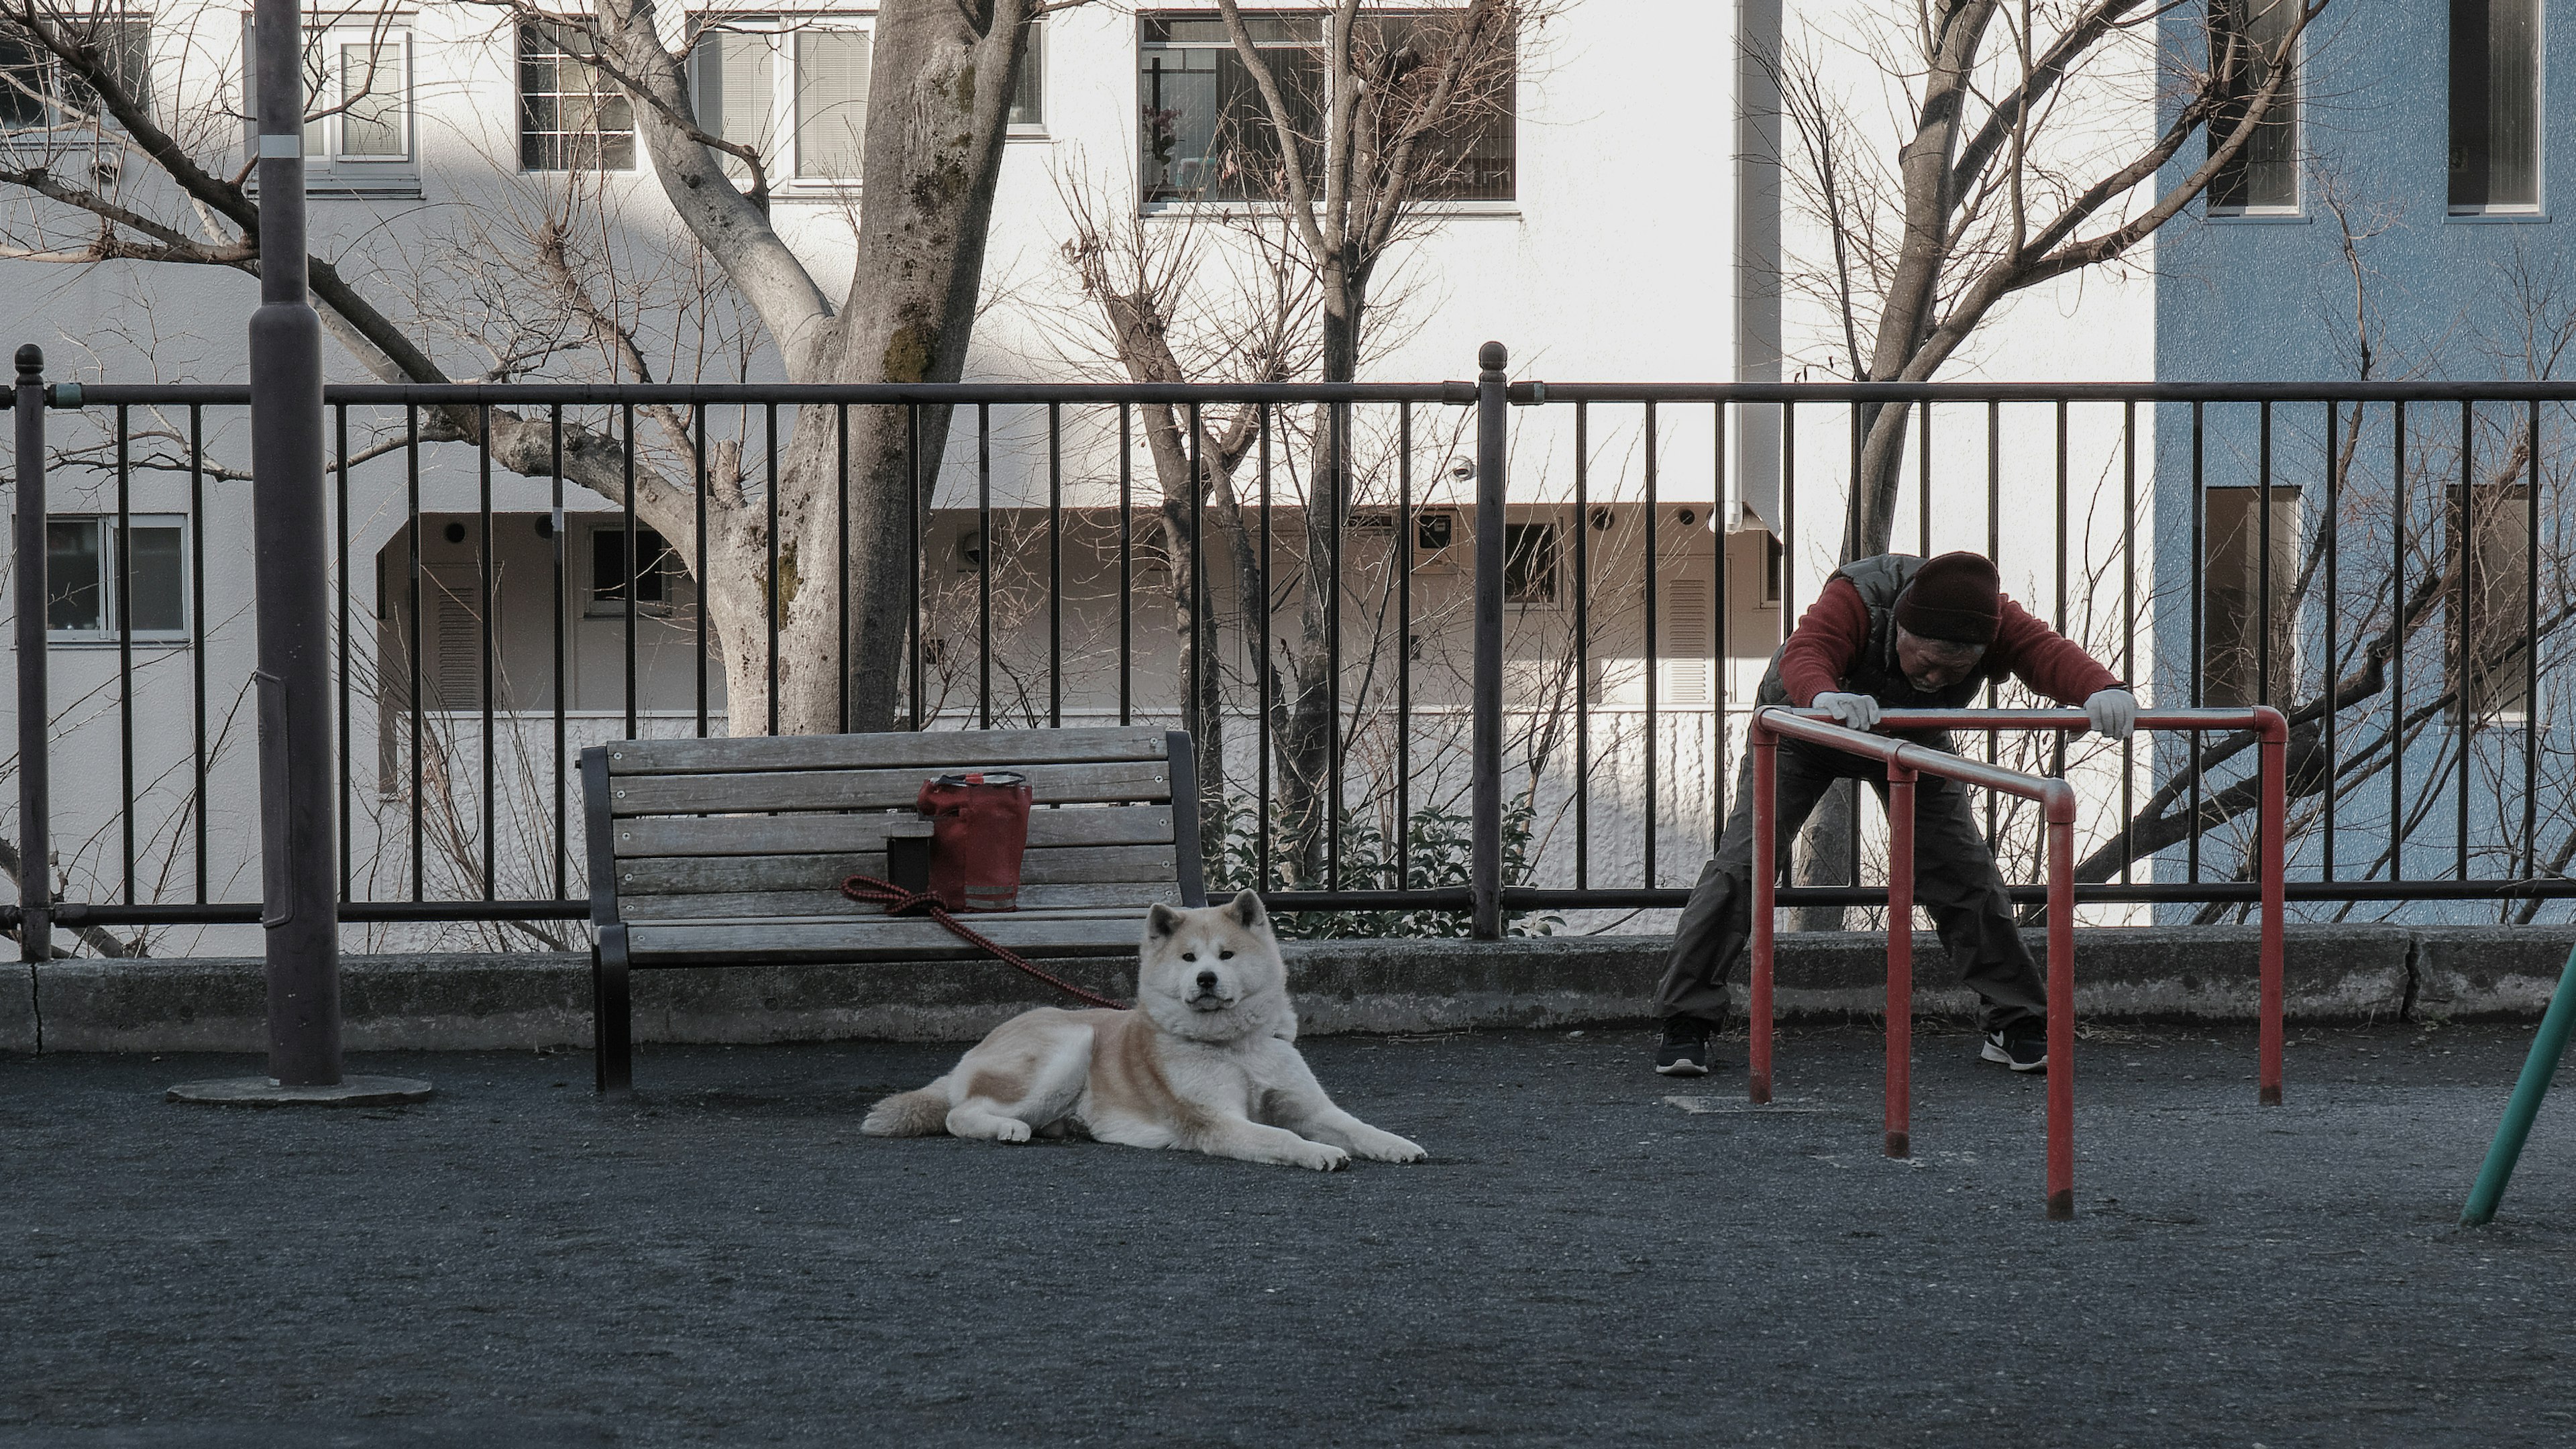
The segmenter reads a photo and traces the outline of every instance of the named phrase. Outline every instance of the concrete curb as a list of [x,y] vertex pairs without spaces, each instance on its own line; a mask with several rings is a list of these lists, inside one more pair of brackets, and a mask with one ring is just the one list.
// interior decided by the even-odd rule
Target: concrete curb
[[[1431,939],[1290,942],[1286,949],[1303,1029],[1309,1035],[1602,1025],[1648,1019],[1669,937],[1524,938],[1500,943]],[[636,1029],[641,1042],[752,1043],[855,1039],[970,1041],[1018,1011],[1060,999],[994,961],[638,973]],[[2285,1014],[2296,1022],[2532,1016],[2542,1010],[2576,936],[2576,927],[2421,927],[2309,924],[2288,929]],[[249,959],[76,960],[49,962],[0,986],[0,1052],[265,1051],[262,963]],[[479,1050],[588,1046],[588,960],[580,955],[346,957],[342,1001],[350,1050]],[[2101,928],[2078,932],[2078,1010],[2093,1017],[2251,1020],[2257,1004],[2255,927]],[[1877,1014],[1884,1002],[1884,938],[1870,933],[1814,933],[1782,937],[1776,1001],[1785,1020]],[[1928,939],[1918,953],[1917,1013],[1965,1018],[1974,1004]],[[1100,960],[1062,963],[1063,974],[1092,989],[1122,996],[1133,988],[1131,963]]]

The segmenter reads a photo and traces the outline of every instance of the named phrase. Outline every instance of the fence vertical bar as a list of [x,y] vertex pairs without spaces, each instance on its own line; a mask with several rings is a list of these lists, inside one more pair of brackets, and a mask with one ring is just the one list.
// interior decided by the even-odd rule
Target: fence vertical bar
[[1892,761],[1887,765],[1887,815],[1889,834],[1887,928],[1888,934],[1885,1021],[1885,1156],[1897,1159],[1910,1158],[1910,1071],[1916,771]]
[[[2196,399],[2190,405],[2190,463],[2187,495],[2190,535],[2188,581],[2190,634],[2189,649],[2190,707],[2203,707],[2205,690],[2206,640],[2205,598],[2207,565],[2205,533],[2205,407]],[[2199,765],[2202,743],[2199,734],[2189,735],[2189,804],[2191,821],[2186,840],[2186,880],[2196,885],[2201,879],[2201,823],[2203,772]]]
[[1473,936],[1493,941],[1501,938],[1501,787],[1504,535],[1507,453],[1506,347],[1491,340],[1480,347],[1477,386],[1477,526],[1472,687],[1474,695],[1471,774]]
[[[564,719],[567,715],[567,683],[564,679],[564,639],[570,602],[564,589],[564,404],[557,402],[546,410],[546,502],[551,507],[549,537],[554,543],[554,695],[554,897],[560,901],[569,895],[569,863],[572,859],[572,844],[563,836],[567,818],[567,801],[564,797]],[[732,701],[726,701],[726,714],[732,714]]]
[[1659,830],[1659,588],[1658,491],[1659,480],[1658,419],[1655,401],[1644,403],[1642,430],[1644,467],[1643,594],[1644,695],[1643,794],[1645,807],[1642,861],[1643,883],[1649,890],[1658,886],[1657,841]]
[[[1202,414],[1198,402],[1193,400],[1185,410],[1189,433],[1187,455],[1189,488],[1188,501],[1189,578],[1174,581],[1185,586],[1187,602],[1187,695],[1181,715],[1195,742],[1205,738],[1205,723],[1201,715],[1208,669],[1203,643],[1202,625],[1206,602],[1203,594],[1201,504],[1204,489],[1202,469]],[[1201,781],[1201,789],[1216,788],[1219,782]]]
[[[709,694],[709,645],[711,630],[707,601],[708,482],[705,403],[691,404],[692,464],[694,524],[693,576],[697,597],[697,642],[694,654],[695,716],[696,736],[708,738],[710,727]],[[846,491],[846,465],[844,461],[844,487]],[[846,582],[846,552],[843,575]]]
[[[2341,669],[2338,650],[2339,582],[2338,573],[2341,466],[2338,438],[2341,427],[2340,403],[2328,399],[2325,436],[2325,477],[2326,503],[2321,520],[2324,587],[2325,704],[2321,722],[2326,788],[2321,791],[2325,826],[2322,844],[2322,879],[2331,883],[2336,877],[2336,800],[2337,730]],[[2354,417],[2357,429],[2360,416],[2360,404],[2356,403]]]
[[[1795,491],[1795,403],[1785,400],[1781,406],[1781,479],[1780,629],[1784,640],[1794,628],[1798,615],[1794,583],[1797,537]],[[1795,870],[1796,843],[1793,839],[1787,846],[1789,860],[1786,869]]]
[[[2059,398],[2054,405],[2055,496],[2055,536],[2053,606],[2053,627],[2062,637],[2067,630],[2068,580],[2070,542],[2068,435],[2069,413],[2067,400]],[[2053,773],[2062,777],[2067,770],[2067,733],[2060,731],[2053,734]]]
[[1272,827],[1270,821],[1271,781],[1270,736],[1273,701],[1272,570],[1273,565],[1271,415],[1268,403],[1257,405],[1259,534],[1259,650],[1257,665],[1260,712],[1256,727],[1257,782],[1256,786],[1258,819],[1255,824],[1255,883],[1260,890],[1270,888]]
[[2405,689],[2409,634],[2406,537],[2410,502],[2405,463],[2407,404],[2402,398],[2392,405],[2392,636],[2396,641],[2389,658],[2391,707],[2389,731],[2390,818],[2388,823],[2389,877],[2392,883],[2404,880],[2405,865],[2404,850],[2409,832],[2404,808],[2405,744]]
[[779,734],[781,717],[778,695],[780,676],[781,549],[779,536],[780,516],[777,483],[777,408],[773,402],[764,407],[765,429],[765,569],[762,581],[766,643],[765,672],[766,733],[773,737]]
[[[849,543],[849,465],[848,404],[836,404],[836,469],[833,499],[836,551],[835,639],[832,653],[841,663],[836,671],[838,731],[845,734],[851,731],[850,682],[855,661],[849,657],[850,643],[849,601],[851,565]],[[919,694],[916,680],[914,695]]]
[[1049,726],[1053,728],[1062,726],[1063,631],[1062,626],[1063,577],[1062,564],[1062,490],[1060,404],[1050,401],[1046,406],[1048,487],[1049,651]]
[[[1411,462],[1412,430],[1411,401],[1398,403],[1398,512],[1396,521],[1398,625],[1396,655],[1397,683],[1394,845],[1395,863],[1392,889],[1410,889],[1410,735],[1411,705],[1413,528]],[[1582,867],[1578,846],[1578,881]]]
[[[1730,596],[1727,560],[1730,524],[1725,508],[1729,490],[1727,406],[1722,400],[1713,405],[1713,485],[1712,550],[1713,572],[1713,722],[1715,735],[1712,748],[1710,849],[1713,854],[1721,841],[1728,810],[1729,751],[1727,713],[1730,687],[1728,661]],[[1588,676],[1577,673],[1578,704],[1588,703]]]
[[205,905],[209,894],[208,842],[209,832],[206,814],[206,722],[207,700],[204,637],[205,622],[203,525],[204,521],[202,407],[193,403],[188,407],[190,495],[186,529],[190,550],[187,568],[190,592],[186,621],[195,644],[189,651],[191,658],[192,737],[194,900]]
[[481,751],[481,821],[484,840],[481,893],[485,901],[496,897],[497,843],[494,694],[496,674],[493,559],[494,529],[492,489],[489,404],[478,405],[478,496],[479,530],[477,567],[480,657]]
[[1588,494],[1588,401],[1577,399],[1574,406],[1574,457],[1573,480],[1576,509],[1573,604],[1576,696],[1573,801],[1575,838],[1575,888],[1589,889],[1589,766],[1588,617],[1590,512]]
[[1117,404],[1119,435],[1118,495],[1119,519],[1118,547],[1119,587],[1119,660],[1118,679],[1119,721],[1122,727],[1132,724],[1133,602],[1132,546],[1133,536],[1131,407],[1127,402]]
[[1758,706],[1750,718],[1748,741],[1753,791],[1750,924],[1751,930],[1748,993],[1748,1100],[1756,1104],[1768,1103],[1772,1096],[1773,975],[1776,884],[1781,868],[1777,848],[1776,793],[1777,738],[1766,725],[1763,712]]
[[46,392],[41,349],[31,344],[16,349],[15,415],[16,535],[14,630],[17,659],[21,960],[33,962],[49,959],[51,938],[50,759],[50,735],[45,426]]
[[906,712],[909,729],[919,733],[924,723],[923,674],[922,586],[924,511],[932,502],[938,468],[934,461],[931,472],[934,487],[925,487],[922,473],[923,463],[919,406],[907,404],[905,451],[905,513],[909,544],[906,567],[906,628],[907,655]]
[[[345,903],[352,898],[353,855],[350,822],[354,806],[351,758],[349,604],[350,537],[347,405],[333,409],[335,490],[334,517],[336,560],[335,638],[337,739],[338,899]],[[201,583],[197,597],[199,693],[203,694],[202,676],[206,641]],[[376,707],[380,717],[382,706],[380,682]],[[199,779],[200,800],[204,792],[202,766]],[[199,755],[203,756],[201,715]],[[200,900],[206,894],[201,877]]]
[[2523,563],[2525,589],[2524,686],[2524,773],[2522,834],[2525,860],[2519,875],[2527,879],[2535,873],[2537,858],[2537,825],[2536,808],[2538,740],[2542,717],[2539,698],[2537,665],[2539,620],[2540,460],[2540,403],[2533,401],[2527,411],[2525,514],[2526,536]]
[[[622,601],[625,737],[631,739],[639,735],[639,706],[638,595],[643,572],[636,505],[636,468],[633,403],[623,404],[620,419],[623,551]],[[773,425],[771,536],[775,549],[775,441]],[[776,672],[776,640],[773,626],[771,691],[773,716],[775,712]]]
[[[567,530],[563,486],[563,415],[560,403],[549,408],[549,476],[552,603],[553,863],[554,894],[559,900],[568,896],[568,797],[566,772],[568,700],[567,657],[568,649]],[[734,704],[729,699],[729,717]]]
[[[1344,507],[1347,502],[1348,415],[1341,403],[1326,404],[1333,465],[1329,478],[1317,481],[1326,488],[1325,516],[1327,579],[1326,773],[1327,777],[1325,824],[1326,890],[1340,890],[1340,836],[1344,783],[1341,722]],[[1196,517],[1193,513],[1193,559],[1198,558]],[[1193,455],[1194,502],[1197,473],[1195,451]]]
[[424,573],[418,414],[416,405],[405,404],[407,509],[406,520],[409,593],[405,656],[410,754],[408,805],[410,868],[410,900],[423,901],[425,857],[423,815],[424,764],[423,760],[424,724],[421,660],[423,638],[422,605]]
[[1932,494],[1933,478],[1932,461],[1932,404],[1928,399],[1919,404],[1918,443],[1918,518],[1918,555],[1927,558],[1931,557]]
[[[1987,543],[1986,556],[2000,567],[2000,401],[1988,400],[1986,500]],[[1998,832],[1997,802],[1992,792],[1986,792],[1984,807],[1984,836],[1990,852],[1996,848]],[[1986,761],[1991,764],[1999,760],[1999,735],[1990,729],[1986,734]],[[1991,709],[1997,706],[1997,684],[1989,677],[1984,689],[1984,707]],[[1856,809],[1851,816],[1857,821]]]
[[976,563],[978,572],[978,706],[979,728],[992,729],[992,563],[995,551],[991,489],[990,403],[977,403],[977,433],[978,543]]
[[2473,407],[2465,398],[2460,402],[2460,483],[2453,546],[2457,559],[2458,590],[2451,633],[2454,641],[2452,682],[2458,749],[2455,795],[2456,815],[2456,878],[2465,882],[2469,877],[2468,850],[2472,755],[2476,733],[2475,699],[2482,670],[2475,637],[2482,622],[2472,596],[2472,574],[2475,569],[2475,484],[2473,470]]
[[[2123,447],[2123,518],[2121,534],[2122,600],[2122,657],[2121,680],[2125,687],[2136,689],[2136,643],[2135,556],[2136,514],[2136,403],[2133,399],[2123,403],[2122,443]],[[2120,878],[2123,885],[2133,882],[2133,850],[2128,847],[2135,814],[2134,730],[2120,742],[2121,771],[2121,813],[2123,845]]]
[[2256,663],[2256,704],[2272,704],[2271,673],[2271,640],[2273,628],[2272,523],[2273,471],[2272,462],[2273,410],[2269,400],[2258,404],[2257,552]]
[[123,904],[135,904],[136,845],[135,830],[135,763],[133,717],[131,583],[132,527],[131,504],[130,410],[122,403],[115,408],[115,457],[117,518],[115,533],[115,605],[117,626],[121,799],[119,822],[121,845],[120,893]]
[[2261,801],[2259,886],[2263,915],[2260,931],[2260,1075],[2257,1101],[2263,1105],[2281,1105],[2286,905],[2286,751],[2288,732],[2286,717],[2276,709],[2265,705],[2259,756]]

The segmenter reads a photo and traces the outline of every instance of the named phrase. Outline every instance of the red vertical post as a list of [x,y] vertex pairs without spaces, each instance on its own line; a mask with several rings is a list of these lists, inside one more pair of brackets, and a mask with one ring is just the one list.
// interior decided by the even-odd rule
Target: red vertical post
[[1885,1154],[1898,1160],[1910,1157],[1910,1019],[1912,988],[1911,923],[1914,900],[1914,840],[1916,771],[1891,761],[1887,771],[1889,836],[1887,954]]
[[1749,736],[1752,759],[1753,816],[1748,1096],[1756,1105],[1771,1101],[1772,1061],[1772,1000],[1775,884],[1778,871],[1776,856],[1776,740],[1758,711],[1752,719]]
[[2048,911],[2047,1218],[2058,1220],[2073,1218],[2072,1174],[2074,937],[2073,914],[2073,805],[2071,788],[2055,781],[2058,799],[2050,801],[2048,829]]
[[2260,1057],[2258,1099],[2260,1105],[2281,1105],[2284,1043],[2285,909],[2286,720],[2276,711],[2267,711],[2260,748],[2261,801],[2259,878],[2262,909],[2260,936]]

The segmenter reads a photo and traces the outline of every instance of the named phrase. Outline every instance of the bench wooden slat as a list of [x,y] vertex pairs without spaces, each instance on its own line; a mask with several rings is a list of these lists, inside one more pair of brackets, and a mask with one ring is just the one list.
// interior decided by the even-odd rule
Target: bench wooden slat
[[[857,815],[646,817],[617,821],[610,832],[613,849],[618,858],[667,856],[680,858],[871,852],[881,851],[889,830],[917,832],[923,821],[908,808],[900,812]],[[1173,838],[1169,806],[1113,805],[1032,811],[1029,833],[1030,848],[1170,844]]]
[[[836,892],[802,891],[717,892],[632,897],[623,902],[622,917],[631,922],[848,917],[858,922],[908,920],[902,917],[885,917],[872,906],[853,902]],[[1150,903],[1178,904],[1178,887],[1168,879],[1160,882],[1138,881],[1021,886],[1018,911],[1000,914],[1063,920],[1067,913],[1116,912],[1130,919],[1139,918]],[[958,917],[970,925],[997,917],[971,913]]]
[[[899,769],[860,769],[825,771],[780,771],[728,775],[686,774],[632,776],[611,781],[609,807],[612,817],[708,812],[791,812],[873,810],[913,806],[925,778],[922,767]],[[1167,761],[1028,766],[1023,771],[1040,803],[1149,802],[1170,799],[1171,788]]]
[[657,774],[905,767],[925,768],[941,773],[984,767],[1121,760],[1154,761],[1166,758],[1166,731],[1154,728],[1132,728],[910,733],[624,741],[608,747],[611,777]]
[[[810,962],[946,959],[984,954],[931,920],[758,923],[732,921],[671,925],[638,924],[628,928],[628,950],[635,966],[676,965],[693,958],[730,961]],[[1050,914],[985,916],[971,922],[976,929],[1001,944],[1036,955],[1133,955],[1141,933],[1141,911],[1117,911],[1086,918]]]
[[[853,873],[886,877],[885,856],[876,852],[717,858],[656,857],[620,862],[616,875],[620,897],[704,893],[837,891],[837,882]],[[1023,858],[1022,881],[1027,885],[1130,882],[1175,882],[1177,869],[1171,846],[1142,846],[1030,849]]]

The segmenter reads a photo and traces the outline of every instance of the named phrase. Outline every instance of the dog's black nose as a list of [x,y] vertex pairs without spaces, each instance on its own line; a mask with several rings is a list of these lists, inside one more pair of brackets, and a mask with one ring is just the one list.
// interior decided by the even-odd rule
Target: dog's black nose
[[1217,984],[1217,975],[1211,970],[1203,970],[1197,974],[1196,980],[1198,988],[1203,992],[1213,991]]

